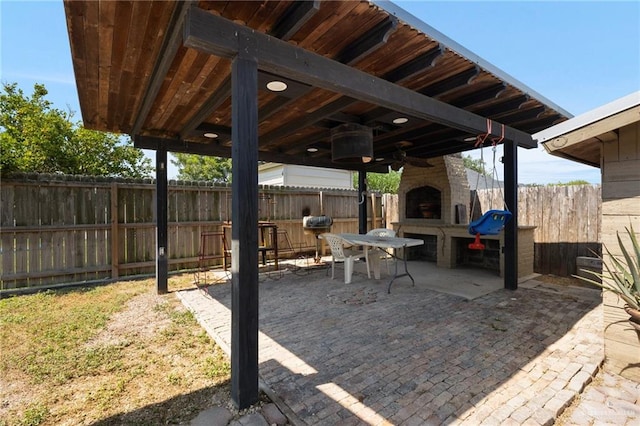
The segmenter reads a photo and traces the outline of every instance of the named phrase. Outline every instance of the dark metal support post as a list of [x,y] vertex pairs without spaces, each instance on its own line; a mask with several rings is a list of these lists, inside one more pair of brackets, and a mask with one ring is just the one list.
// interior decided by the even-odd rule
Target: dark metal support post
[[167,237],[168,233],[167,204],[168,197],[167,182],[167,151],[166,147],[162,146],[156,152],[156,272],[157,294],[166,294],[168,291],[168,256]]
[[516,290],[518,287],[518,199],[517,144],[511,141],[507,141],[504,145],[504,158],[505,202],[507,207],[512,214],[512,219],[505,225],[504,266],[504,289]]
[[231,397],[239,409],[247,408],[258,401],[258,195],[258,117],[257,94],[257,63],[254,57],[250,57],[251,47],[247,46],[240,56],[234,58],[232,66],[232,246],[232,276],[231,367]]
[[366,234],[367,230],[367,198],[366,171],[358,171],[358,175],[359,213],[359,234]]

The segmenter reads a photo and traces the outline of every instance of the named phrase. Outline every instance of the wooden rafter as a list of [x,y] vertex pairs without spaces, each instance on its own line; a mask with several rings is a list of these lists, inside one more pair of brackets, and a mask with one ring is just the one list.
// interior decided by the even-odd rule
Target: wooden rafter
[[[184,32],[184,45],[209,54],[232,59],[239,50],[239,38],[255,45],[256,58],[260,69],[324,89],[330,90],[422,119],[436,122],[471,133],[486,133],[490,127],[492,136],[501,136],[502,131],[500,123],[488,123],[486,118],[429,97],[425,96],[327,58],[289,44],[264,34],[256,32],[233,22],[194,7],[190,11],[186,20]],[[505,125],[504,138],[514,141],[520,146],[528,148],[536,147],[536,143],[529,134]]]

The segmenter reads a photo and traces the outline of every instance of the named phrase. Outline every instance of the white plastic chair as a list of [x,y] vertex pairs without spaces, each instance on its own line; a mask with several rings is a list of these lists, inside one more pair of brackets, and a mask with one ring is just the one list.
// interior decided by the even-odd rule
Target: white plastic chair
[[[345,240],[338,235],[329,233],[321,233],[321,238],[327,241],[330,247],[332,255],[332,279],[335,279],[335,264],[338,262],[343,262],[344,264],[345,284],[349,284],[352,279],[354,259],[366,258],[364,251],[356,250],[345,248]],[[368,263],[367,265],[367,271],[368,269]]]
[[[375,236],[388,237],[395,237],[396,233],[394,230],[386,228],[376,228],[367,232],[367,235]],[[382,256],[380,257],[384,259],[387,266],[387,273],[390,273],[388,260],[393,258],[392,254],[387,251],[383,249],[378,249],[376,250],[369,250],[366,256],[370,255],[370,252],[373,251],[374,254],[379,251]],[[369,265],[367,257],[367,267]]]

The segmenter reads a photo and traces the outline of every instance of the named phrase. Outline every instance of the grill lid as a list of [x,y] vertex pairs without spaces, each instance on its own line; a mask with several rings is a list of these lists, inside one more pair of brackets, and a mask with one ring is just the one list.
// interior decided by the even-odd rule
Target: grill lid
[[308,229],[323,228],[328,228],[332,226],[333,221],[331,217],[322,215],[323,216],[307,216],[303,217],[303,227]]

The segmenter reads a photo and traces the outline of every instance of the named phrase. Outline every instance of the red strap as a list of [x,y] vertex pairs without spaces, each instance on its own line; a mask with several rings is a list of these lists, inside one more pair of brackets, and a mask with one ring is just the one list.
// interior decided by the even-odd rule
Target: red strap
[[501,126],[501,136],[499,139],[495,138],[492,139],[492,144],[494,147],[500,143],[501,143],[504,138],[505,127],[503,123]]
[[492,122],[491,120],[487,118],[487,132],[483,135],[479,135],[477,136],[477,140],[474,146],[476,148],[477,148],[483,145],[487,138],[491,133],[492,126]]

